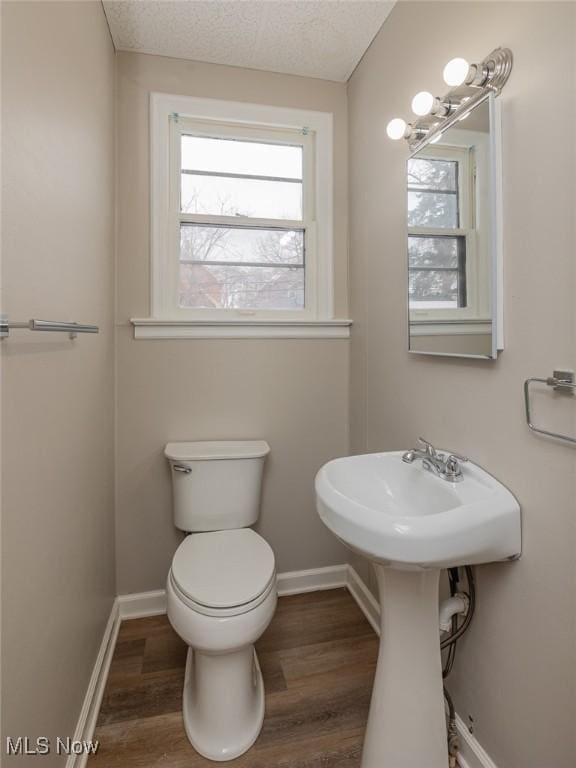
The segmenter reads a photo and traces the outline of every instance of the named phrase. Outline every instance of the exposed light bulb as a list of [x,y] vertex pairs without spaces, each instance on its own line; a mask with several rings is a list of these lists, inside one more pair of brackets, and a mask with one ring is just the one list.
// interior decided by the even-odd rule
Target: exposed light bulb
[[412,111],[419,116],[426,116],[431,112],[434,106],[435,98],[430,92],[422,91],[415,95],[411,103]]
[[469,63],[463,58],[457,57],[448,62],[444,68],[443,73],[443,77],[446,84],[450,86],[455,87],[462,85],[467,79],[470,68]]
[[406,135],[407,123],[401,118],[393,118],[388,124],[386,130],[388,137],[393,140],[397,140],[402,139]]

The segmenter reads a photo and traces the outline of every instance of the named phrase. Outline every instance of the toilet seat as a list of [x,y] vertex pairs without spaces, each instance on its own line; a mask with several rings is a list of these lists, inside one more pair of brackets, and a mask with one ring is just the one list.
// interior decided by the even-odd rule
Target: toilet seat
[[174,555],[170,576],[170,581],[178,597],[193,610],[211,616],[232,616],[248,612],[264,601],[276,583],[274,554],[269,544],[251,528],[192,534],[187,536]]
[[169,574],[170,584],[179,600],[189,608],[197,613],[210,617],[223,618],[237,616],[248,613],[256,608],[265,601],[276,585],[276,579],[274,575],[261,595],[254,600],[242,605],[225,608],[216,608],[196,602],[183,593],[175,581],[172,572]]

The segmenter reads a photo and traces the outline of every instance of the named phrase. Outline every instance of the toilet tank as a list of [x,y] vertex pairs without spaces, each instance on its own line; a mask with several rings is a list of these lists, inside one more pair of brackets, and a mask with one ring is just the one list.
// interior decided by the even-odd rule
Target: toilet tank
[[249,527],[257,521],[259,513],[262,475],[265,458],[271,449],[265,441],[172,442],[166,445],[164,453],[170,463],[173,489],[173,510],[175,527],[188,532],[211,531]]

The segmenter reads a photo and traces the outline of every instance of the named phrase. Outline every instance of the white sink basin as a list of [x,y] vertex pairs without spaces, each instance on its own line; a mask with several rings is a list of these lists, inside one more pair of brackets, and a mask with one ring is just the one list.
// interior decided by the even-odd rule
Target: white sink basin
[[493,477],[472,463],[463,464],[461,482],[450,482],[426,470],[419,459],[410,465],[402,461],[402,451],[343,458],[328,462],[316,476],[317,509],[323,522],[344,543],[373,562],[378,582],[380,605],[380,648],[364,745],[361,768],[447,768],[448,758],[439,631],[439,578],[441,568],[516,559],[521,551],[520,508],[514,496]]
[[389,565],[445,568],[458,565],[483,563],[518,558],[521,549],[520,508],[514,496],[498,481],[476,465],[469,463],[462,465],[463,481],[450,483],[424,469],[420,461],[410,464],[401,461],[402,451],[340,458],[325,464],[316,477],[317,506],[320,517],[328,528],[349,547],[374,561]]

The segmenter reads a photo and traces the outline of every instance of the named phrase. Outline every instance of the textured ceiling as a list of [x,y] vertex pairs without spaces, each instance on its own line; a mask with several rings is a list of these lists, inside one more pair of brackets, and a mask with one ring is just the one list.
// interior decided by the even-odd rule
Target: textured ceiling
[[117,50],[131,51],[342,81],[347,80],[395,3],[381,0],[179,0],[104,0],[103,4]]

